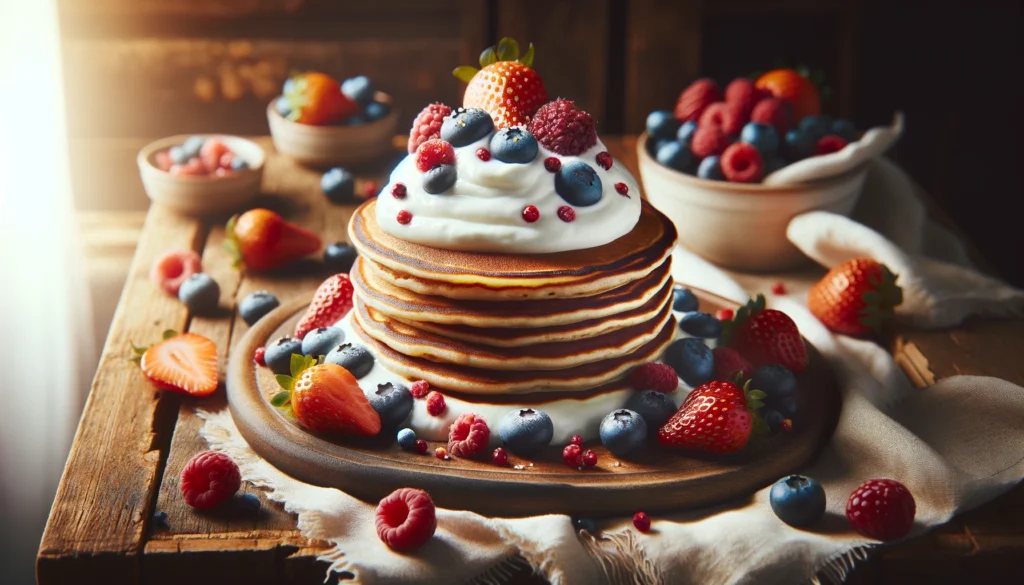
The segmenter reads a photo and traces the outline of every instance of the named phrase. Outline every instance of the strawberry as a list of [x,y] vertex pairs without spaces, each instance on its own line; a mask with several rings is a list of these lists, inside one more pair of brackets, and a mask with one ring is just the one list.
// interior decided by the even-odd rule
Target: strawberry
[[887,320],[892,317],[894,308],[902,303],[902,290],[896,283],[897,277],[883,264],[869,258],[857,258],[834,267],[809,291],[808,308],[829,330],[848,335],[859,335],[880,331]]
[[226,227],[226,237],[225,246],[235,259],[235,267],[243,264],[248,268],[259,271],[277,268],[294,260],[318,251],[321,245],[320,238],[315,234],[283,219],[278,213],[265,209],[253,209],[231,218]]
[[370,404],[352,374],[344,368],[335,364],[318,364],[316,358],[294,354],[291,363],[291,376],[280,375],[276,378],[284,390],[271,398],[271,405],[278,407],[290,406],[291,411],[301,424],[314,432],[374,436],[380,432],[381,424],[380,417]]
[[341,273],[332,276],[325,280],[318,288],[310,305],[296,327],[295,337],[301,339],[311,330],[334,325],[352,308],[353,287],[347,274]]
[[703,384],[692,391],[683,402],[679,409],[657,433],[658,442],[667,447],[694,450],[717,454],[728,454],[736,451],[747,445],[755,424],[755,411],[763,406],[764,393],[758,390],[747,391],[731,382],[716,380]]
[[781,364],[797,374],[805,370],[808,364],[807,351],[797,327],[790,317],[781,311],[765,308],[765,299],[763,295],[759,295],[738,310],[732,321],[723,322],[723,334],[719,340],[722,345],[731,347],[757,367],[773,364]]
[[535,48],[530,44],[525,54],[520,57],[518,42],[509,38],[503,38],[497,46],[486,49],[480,56],[480,71],[470,66],[457,67],[453,72],[455,77],[467,83],[463,104],[465,108],[480,108],[491,114],[497,129],[527,124],[539,107],[548,101],[548,94],[540,77],[532,68]]
[[180,392],[195,396],[206,396],[212,394],[218,387],[218,360],[217,349],[213,341],[205,337],[191,333],[179,334],[173,331],[165,331],[163,341],[147,348],[133,347],[142,370],[146,378],[162,389]]
[[360,111],[359,105],[342,93],[339,83],[324,73],[305,73],[292,78],[293,83],[286,84],[287,89],[284,96],[290,107],[289,120],[299,123],[313,125],[328,125],[343,122]]

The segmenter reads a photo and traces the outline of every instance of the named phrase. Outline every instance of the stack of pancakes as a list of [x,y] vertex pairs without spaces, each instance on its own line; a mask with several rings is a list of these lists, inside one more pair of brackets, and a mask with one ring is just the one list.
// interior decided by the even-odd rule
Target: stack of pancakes
[[360,253],[350,275],[356,292],[351,328],[386,369],[412,380],[425,380],[435,387],[457,394],[490,396],[577,392],[616,387],[632,366],[656,359],[672,340],[675,329],[669,256],[677,235],[671,221],[645,202],[638,223],[629,234],[597,248],[549,254],[511,255],[444,250],[402,240],[383,231],[376,222],[376,203],[372,200],[358,208],[349,226],[349,239]]

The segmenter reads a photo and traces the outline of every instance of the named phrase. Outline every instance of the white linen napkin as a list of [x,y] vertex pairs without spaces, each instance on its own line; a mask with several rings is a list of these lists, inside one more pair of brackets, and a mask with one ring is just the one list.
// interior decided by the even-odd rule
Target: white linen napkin
[[[995,378],[964,376],[945,379],[924,390],[914,389],[887,351],[870,342],[831,334],[805,308],[806,291],[823,272],[820,268],[792,274],[764,277],[725,272],[681,249],[675,253],[673,271],[677,280],[740,302],[780,281],[789,289],[785,295],[769,295],[769,304],[791,315],[803,334],[836,368],[842,388],[843,408],[834,437],[816,462],[803,472],[821,481],[828,497],[826,518],[807,531],[791,528],[775,518],[768,503],[768,487],[739,502],[653,518],[651,533],[637,534],[628,518],[599,522],[599,535],[573,531],[569,516],[553,515],[522,519],[487,518],[470,512],[438,510],[438,535],[415,554],[394,554],[376,538],[373,522],[374,507],[334,489],[309,486],[285,475],[254,454],[239,435],[227,410],[200,413],[206,420],[202,433],[213,449],[226,451],[240,464],[244,479],[269,489],[269,496],[297,515],[302,534],[329,541],[333,546],[323,558],[332,570],[352,572],[359,583],[502,583],[511,564],[526,562],[555,585],[590,585],[599,583],[662,584],[798,583],[812,578],[839,582],[874,543],[853,532],[844,518],[848,494],[867,478],[894,478],[906,484],[918,503],[914,535],[1005,492],[1024,476],[1024,388]],[[968,269],[962,247],[949,233],[929,223],[909,181],[899,169],[882,160],[872,167],[858,216],[879,231],[831,214],[810,213],[793,220],[789,238],[810,256],[827,266],[865,253],[884,261],[899,274],[906,298],[899,315],[921,326],[946,326],[971,315],[1019,314],[1024,308],[1024,293]]]

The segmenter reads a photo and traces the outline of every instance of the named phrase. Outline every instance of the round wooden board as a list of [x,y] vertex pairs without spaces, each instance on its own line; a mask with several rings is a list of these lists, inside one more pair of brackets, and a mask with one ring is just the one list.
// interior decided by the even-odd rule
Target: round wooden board
[[[281,390],[269,369],[256,366],[250,356],[266,342],[291,333],[297,319],[313,295],[269,313],[244,336],[230,361],[227,382],[228,405],[238,428],[253,450],[288,475],[315,485],[334,487],[372,503],[401,486],[427,489],[437,505],[451,509],[465,509],[492,516],[525,516],[556,513],[594,517],[671,510],[703,506],[745,497],[811,462],[832,435],[842,403],[836,379],[821,355],[809,343],[810,366],[799,378],[803,426],[790,434],[756,438],[740,452],[727,457],[708,458],[650,448],[634,460],[617,459],[599,445],[585,445],[599,455],[598,467],[581,471],[568,468],[561,462],[561,446],[552,446],[528,461],[510,454],[510,467],[462,459],[441,460],[433,457],[434,443],[425,455],[403,451],[390,435],[367,440],[313,435],[269,404],[269,398]],[[703,311],[712,312],[734,304],[697,290]]]

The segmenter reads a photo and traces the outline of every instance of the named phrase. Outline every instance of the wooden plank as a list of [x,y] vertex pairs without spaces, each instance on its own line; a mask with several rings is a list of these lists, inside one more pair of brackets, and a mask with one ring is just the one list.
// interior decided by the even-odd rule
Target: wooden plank
[[934,380],[960,374],[993,376],[1007,380],[1019,385],[1024,385],[1024,365],[1020,358],[1024,353],[1024,319],[981,319],[973,318],[958,327],[941,331],[910,330],[902,332],[894,339],[891,348],[898,361],[905,360],[931,373]]

